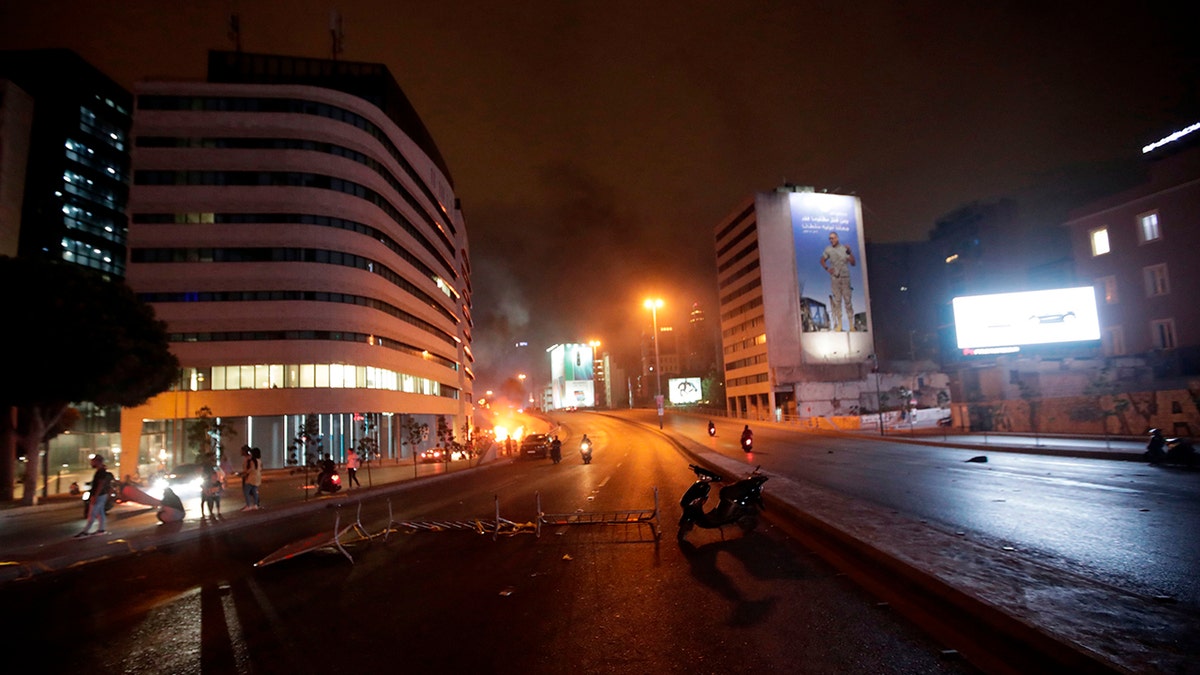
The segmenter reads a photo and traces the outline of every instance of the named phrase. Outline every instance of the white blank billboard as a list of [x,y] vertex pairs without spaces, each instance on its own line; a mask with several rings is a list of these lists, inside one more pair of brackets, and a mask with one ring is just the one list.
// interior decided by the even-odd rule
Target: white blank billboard
[[958,297],[952,301],[958,349],[973,349],[1088,341],[1101,339],[1095,290],[1089,286],[1085,287]]

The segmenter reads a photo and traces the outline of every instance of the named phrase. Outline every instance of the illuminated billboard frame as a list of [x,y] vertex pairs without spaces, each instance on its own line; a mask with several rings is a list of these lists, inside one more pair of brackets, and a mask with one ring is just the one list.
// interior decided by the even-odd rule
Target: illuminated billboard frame
[[547,349],[551,362],[551,404],[554,409],[595,407],[594,359],[593,349],[589,344],[569,343],[554,345]]
[[874,351],[861,201],[855,196],[816,192],[810,189],[782,190],[771,193],[757,193],[754,199],[763,294],[766,345],[770,363],[778,371],[810,365],[860,364]]
[[1023,346],[1099,341],[1101,337],[1095,289],[1091,286],[1070,288],[957,297],[952,300],[957,346],[966,355],[990,354],[1016,351]]
[[700,402],[702,399],[702,391],[701,378],[697,377],[689,377],[685,378],[669,378],[669,402],[673,405],[683,405]]

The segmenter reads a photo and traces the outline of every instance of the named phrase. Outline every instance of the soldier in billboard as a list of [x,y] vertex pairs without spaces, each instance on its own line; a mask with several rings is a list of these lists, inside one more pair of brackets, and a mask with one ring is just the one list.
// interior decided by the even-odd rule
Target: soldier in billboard
[[843,331],[842,308],[845,305],[846,331],[854,331],[854,315],[850,274],[850,267],[856,265],[856,259],[848,246],[840,243],[838,233],[830,231],[828,237],[830,244],[825,248],[820,259],[821,266],[831,277],[831,310],[834,324],[833,331]]

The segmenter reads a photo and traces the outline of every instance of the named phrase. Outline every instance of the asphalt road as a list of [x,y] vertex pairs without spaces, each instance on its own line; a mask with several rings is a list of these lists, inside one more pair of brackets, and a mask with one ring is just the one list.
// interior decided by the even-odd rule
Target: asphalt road
[[[1200,538],[1189,535],[1200,525],[1200,472],[1149,466],[1139,462],[988,451],[907,443],[872,437],[799,433],[763,425],[756,427],[756,450],[748,461],[785,476],[908,515],[950,532],[960,532],[1037,561],[1145,596],[1167,598],[1185,609],[1200,613],[1200,582],[1195,561],[1200,560]],[[742,425],[721,421],[716,438],[709,438],[703,420],[672,415],[667,421],[667,432],[691,439],[727,456],[744,458],[736,443]],[[983,455],[988,462],[967,461]]]
[[[615,420],[588,416],[585,429],[569,418],[560,432],[566,442],[565,462],[506,462],[437,482],[412,482],[389,496],[361,503],[361,521],[366,532],[390,534],[346,547],[354,563],[337,550],[321,550],[256,569],[252,564],[289,542],[332,527],[333,508],[256,528],[214,529],[194,539],[0,587],[0,601],[21,616],[10,637],[44,669],[98,673],[357,672],[380,669],[419,673],[741,673],[745,672],[956,673],[973,669],[770,524],[749,536],[698,530],[681,546],[673,540],[678,498],[693,478],[683,457],[652,431],[633,428]],[[534,520],[539,502],[546,513],[605,512],[646,508],[652,504],[656,487],[667,535],[656,541],[646,525],[559,526],[492,536],[450,526],[500,516],[517,524]],[[584,431],[596,441],[595,462],[583,466],[571,442]],[[443,532],[418,531],[388,522],[443,523]],[[342,500],[341,525],[355,517],[358,505]]]

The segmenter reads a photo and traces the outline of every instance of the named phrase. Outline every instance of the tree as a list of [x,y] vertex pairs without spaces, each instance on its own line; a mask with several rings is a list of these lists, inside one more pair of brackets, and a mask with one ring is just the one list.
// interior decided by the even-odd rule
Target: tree
[[186,432],[187,441],[196,451],[195,461],[202,464],[217,465],[217,459],[221,456],[225,438],[236,436],[236,431],[228,424],[219,420],[207,405],[196,411],[197,418],[188,425]]
[[412,415],[406,417],[401,427],[404,437],[413,453],[414,461],[415,461],[419,444],[427,438],[429,429],[428,424],[419,423]]
[[[0,256],[0,287],[6,290],[5,308],[11,329],[6,332],[8,362],[0,382],[0,500],[12,500],[17,452],[32,460],[37,457],[37,446],[73,402],[89,401],[99,405],[135,406],[168,389],[180,365],[169,349],[165,323],[157,320],[152,308],[139,300],[124,282],[107,280],[91,270],[57,261],[29,260]],[[39,461],[25,462],[23,504],[34,504]]]
[[317,413],[307,413],[304,418],[299,432],[292,442],[290,454],[287,463],[294,466],[300,464],[300,456],[303,452],[304,466],[315,466],[318,458],[323,451],[323,438],[321,437],[319,419]]
[[376,437],[377,424],[374,419],[374,415],[370,413],[363,414],[363,434],[358,440],[356,446],[356,450],[364,464],[369,464],[378,452],[378,441]]
[[444,415],[438,415],[436,419],[436,430],[438,445],[443,448],[443,461],[449,462],[451,453],[454,449],[454,431]]

